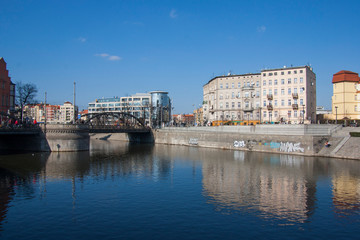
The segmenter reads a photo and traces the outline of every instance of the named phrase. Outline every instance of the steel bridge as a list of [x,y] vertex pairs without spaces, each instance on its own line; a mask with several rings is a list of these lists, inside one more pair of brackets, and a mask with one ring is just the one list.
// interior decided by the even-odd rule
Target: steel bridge
[[143,133],[151,131],[150,127],[144,126],[144,120],[137,117],[129,113],[123,112],[104,112],[98,113],[93,114],[93,113],[83,115],[81,116],[86,117],[86,121],[83,123],[89,125],[89,133],[122,133],[120,132],[129,133],[134,133],[138,132],[138,133],[142,132]]

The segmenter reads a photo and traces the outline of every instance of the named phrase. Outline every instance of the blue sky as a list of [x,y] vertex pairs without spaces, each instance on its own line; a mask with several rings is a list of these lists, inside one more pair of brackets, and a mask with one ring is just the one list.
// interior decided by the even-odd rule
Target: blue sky
[[46,90],[48,103],[61,104],[65,101],[73,101],[73,82],[76,82],[76,102],[81,109],[86,108],[88,103],[102,97],[123,96],[155,90],[167,90],[173,101],[174,113],[186,113],[191,111],[202,102],[202,88],[212,77],[228,73],[239,74],[260,72],[263,68],[279,68],[285,66],[299,66],[310,64],[317,76],[317,105],[330,109],[332,92],[332,75],[341,70],[360,72],[359,58],[360,54],[360,1],[275,1],[192,0],[166,1],[145,0],[141,1],[106,1],[64,0],[40,1],[0,0],[0,54],[5,60],[13,82],[35,83],[39,90],[37,100],[43,101]]

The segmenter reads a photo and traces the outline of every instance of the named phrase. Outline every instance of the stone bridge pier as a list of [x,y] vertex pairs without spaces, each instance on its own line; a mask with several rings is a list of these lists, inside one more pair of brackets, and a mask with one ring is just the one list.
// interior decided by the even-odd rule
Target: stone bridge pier
[[59,124],[48,124],[46,125],[41,125],[42,132],[41,134],[45,139],[46,144],[41,144],[42,151],[60,152],[65,151],[84,151],[89,150],[90,142],[89,129],[89,125],[81,125]]

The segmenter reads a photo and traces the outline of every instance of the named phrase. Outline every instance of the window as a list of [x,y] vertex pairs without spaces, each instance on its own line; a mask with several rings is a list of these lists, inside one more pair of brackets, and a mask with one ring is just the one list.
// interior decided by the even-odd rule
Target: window
[[300,99],[300,104],[302,107],[303,103],[303,99]]
[[303,70],[300,70],[300,73],[303,73]]
[[263,101],[263,106],[266,107],[266,100]]
[[259,97],[260,96],[260,92],[258,90],[256,93],[256,97]]
[[232,88],[234,88],[234,83],[232,83]]
[[263,86],[266,86],[266,80],[263,80]]
[[245,98],[248,98],[249,96],[249,92],[245,92]]
[[303,77],[300,77],[300,83],[303,83]]
[[235,94],[236,93],[232,92],[232,98],[235,98]]
[[223,108],[223,104],[224,103],[220,102],[220,108]]
[[235,102],[232,102],[232,108],[235,108]]
[[240,92],[238,92],[237,95],[238,98],[242,97],[241,96]]
[[221,90],[223,88],[223,84],[221,82],[220,87]]
[[277,96],[278,90],[279,89],[274,89],[274,95]]
[[302,86],[300,89],[300,93],[303,93],[304,92],[304,88]]
[[288,111],[288,118],[291,118],[291,111]]
[[354,111],[357,112],[358,111],[357,106],[356,104],[354,107]]
[[288,88],[288,95],[291,95],[291,88]]
[[288,84],[291,84],[291,78],[288,79]]
[[288,99],[288,106],[291,106],[291,99]]
[[297,93],[297,88],[294,88],[294,93]]
[[241,102],[238,102],[238,108],[241,108]]
[[274,75],[277,76],[277,72],[275,72]]
[[272,95],[272,89],[269,89],[269,95]]
[[281,72],[281,75],[284,75],[284,72]]
[[257,87],[259,87],[259,81],[257,81],[256,84]]
[[284,79],[281,79],[281,84],[284,85],[285,81]]
[[228,83],[226,83],[226,89],[228,89]]
[[266,73],[263,73],[263,76],[266,76]]
[[275,108],[278,104],[278,101],[276,100],[274,100],[274,102]]
[[284,100],[282,98],[281,102],[281,106],[285,106]]
[[294,117],[297,117],[298,115],[296,110],[294,110]]
[[223,95],[221,93],[219,99],[222,100],[223,99]]
[[297,78],[294,78],[294,84],[297,84]]
[[264,89],[263,92],[263,96],[266,96],[266,89]]
[[239,81],[238,83],[238,88],[242,87],[241,86],[241,83]]
[[278,80],[276,78],[274,81],[274,85],[278,85]]
[[265,111],[263,111],[263,117],[266,118],[267,114],[267,112]]
[[278,111],[275,111],[274,113],[274,117],[278,117]]
[[281,95],[285,95],[285,93],[284,89],[281,89]]
[[267,74],[270,76],[271,76],[274,74],[272,73]]
[[288,74],[291,74],[291,71],[288,71]]
[[297,74],[297,72],[298,71],[294,70],[294,74]]
[[272,80],[269,80],[269,85],[272,85]]

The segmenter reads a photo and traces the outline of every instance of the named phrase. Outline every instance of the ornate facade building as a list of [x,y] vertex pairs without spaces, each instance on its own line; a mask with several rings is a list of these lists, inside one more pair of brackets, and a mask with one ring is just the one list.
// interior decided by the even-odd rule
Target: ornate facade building
[[316,76],[309,66],[301,66],[299,67],[287,67],[276,69],[272,69],[262,70],[261,73],[237,75],[218,76],[212,79],[203,86],[203,100],[204,118],[205,122],[222,121],[236,121],[246,123],[253,122],[257,123],[262,122],[304,123],[316,122]]

